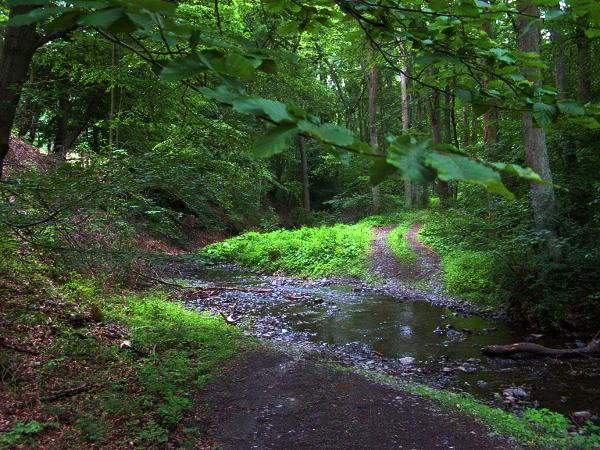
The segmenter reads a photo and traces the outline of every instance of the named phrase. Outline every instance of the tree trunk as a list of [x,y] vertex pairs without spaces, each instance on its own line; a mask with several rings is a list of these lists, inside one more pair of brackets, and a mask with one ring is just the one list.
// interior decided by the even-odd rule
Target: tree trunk
[[[564,39],[562,35],[555,31],[550,31],[550,38],[553,45],[552,48],[552,54],[555,78],[555,86],[559,99],[565,98],[567,94],[566,60],[564,56]],[[577,162],[576,151],[571,145],[565,145],[561,145],[563,159],[567,173],[576,166]]]
[[[431,121],[430,124],[432,132],[433,144],[439,144],[443,142],[442,131],[442,118],[440,104],[440,94],[436,89],[432,94],[430,105],[430,117]],[[449,198],[449,185],[447,181],[438,180],[436,182],[436,190],[442,206],[447,206]]]
[[[10,137],[20,97],[22,84],[26,81],[28,70],[37,46],[37,37],[35,24],[17,27],[7,27],[4,32],[4,38],[0,44],[0,178],[2,180],[4,161],[9,149]],[[16,6],[10,9],[10,17],[20,14],[24,14],[32,10],[36,6]]]
[[57,157],[58,160],[66,160],[67,147],[66,149],[67,124],[70,107],[69,102],[62,96],[60,96],[58,104],[58,113],[55,120],[55,135],[53,148],[53,152]]
[[[116,90],[114,86],[112,86],[110,92],[110,100],[109,123],[109,128],[108,143],[110,147],[115,143],[115,137],[114,122],[116,106]],[[117,44],[113,42],[111,49],[111,64],[114,70],[117,64]]]
[[[379,154],[377,131],[377,98],[378,76],[378,72],[376,67],[372,67],[368,78],[369,108],[369,129],[370,143],[374,153]],[[379,186],[372,186],[373,210],[374,213],[379,213],[381,206],[381,195]]]
[[[408,88],[408,79],[407,74],[408,68],[408,64],[403,64],[403,70],[400,75],[401,100],[402,104],[401,108],[402,122],[402,129],[404,133],[408,132],[410,128],[410,110]],[[404,184],[405,190],[405,206],[410,208],[416,206],[418,202],[417,193],[418,195],[418,187],[416,182],[409,180],[405,180]]]
[[[536,229],[544,235],[544,250],[549,259],[554,260],[560,259],[561,255],[557,242],[557,230],[555,212],[555,196],[553,184],[545,184],[531,183],[531,201]],[[532,113],[525,113],[522,118],[524,142],[524,147],[527,164],[545,180],[551,183],[552,177],[546,145],[546,137],[543,129],[534,127]],[[519,50],[526,52],[540,53],[540,32],[538,26],[531,23],[531,17],[539,17],[539,9],[529,0],[520,0],[518,4],[519,11],[526,14],[518,19],[518,34]],[[529,68],[523,72],[537,85],[541,85],[541,76],[539,68]]]
[[577,96],[580,103],[584,104],[590,101],[591,97],[591,71],[592,65],[590,41],[585,32],[586,27],[587,29],[587,17],[579,17],[576,32],[577,59],[578,69],[578,89]]
[[[492,106],[483,114],[483,138],[486,157],[490,159],[496,159],[495,148],[497,142],[498,134],[497,119],[498,121],[498,111],[496,106]],[[493,38],[493,31],[492,22],[489,20],[485,20],[482,25],[483,28],[490,38]],[[494,78],[489,74],[485,76],[485,77],[482,83],[485,89]]]
[[554,67],[555,81],[555,85],[559,98],[565,98],[567,91],[566,64],[566,60],[564,56],[564,40],[562,35],[555,31],[551,31],[550,38],[553,45],[552,50],[552,54]]
[[309,210],[311,209],[310,193],[309,178],[309,171],[306,153],[304,142],[305,137],[298,135],[298,142],[301,160],[302,170],[303,194],[303,205],[304,209]]
[[470,126],[469,113],[467,105],[464,105],[463,108],[462,113],[463,135],[463,146],[466,147],[470,145],[471,143],[470,141],[471,137]]

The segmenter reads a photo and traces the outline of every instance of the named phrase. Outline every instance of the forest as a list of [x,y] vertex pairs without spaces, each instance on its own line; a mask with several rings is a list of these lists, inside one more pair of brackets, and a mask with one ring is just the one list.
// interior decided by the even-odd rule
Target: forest
[[600,78],[600,2],[585,0],[1,0],[0,9],[0,448],[397,449],[600,448]]

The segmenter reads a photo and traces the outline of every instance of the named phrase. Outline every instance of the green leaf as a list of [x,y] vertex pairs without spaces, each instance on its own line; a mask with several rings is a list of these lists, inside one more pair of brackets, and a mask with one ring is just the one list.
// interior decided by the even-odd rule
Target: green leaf
[[47,19],[55,15],[71,11],[71,8],[61,7],[46,7],[44,8],[37,8],[32,10],[25,14],[19,14],[9,19],[5,24],[12,27],[23,26],[43,22]]
[[386,158],[378,158],[373,163],[370,168],[370,181],[371,185],[376,186],[386,179],[391,175],[397,171],[396,167],[387,162]]
[[333,124],[316,125],[306,120],[302,120],[298,122],[298,126],[301,130],[309,133],[318,139],[330,144],[341,146],[350,146],[354,141],[354,136],[350,131],[343,127]]
[[235,110],[241,113],[259,116],[267,116],[272,120],[277,123],[285,121],[293,122],[294,120],[292,116],[288,113],[286,105],[280,102],[267,99],[257,98],[242,98],[233,102],[233,106]]
[[541,102],[536,102],[533,106],[533,117],[538,127],[542,128],[546,127],[554,121],[557,111],[555,106]]
[[560,112],[564,114],[575,116],[580,116],[585,115],[585,109],[577,103],[573,102],[557,101],[557,106]]
[[80,24],[86,26],[95,26],[103,28],[107,28],[108,27],[124,16],[124,8],[111,8],[109,9],[101,10],[84,16],[77,22]]
[[499,170],[507,174],[512,175],[525,180],[540,183],[547,183],[534,171],[528,167],[523,167],[516,164],[509,164],[498,162],[493,164]]
[[291,138],[297,134],[299,130],[294,124],[282,124],[270,129],[267,133],[256,140],[253,150],[254,155],[261,158],[269,157],[286,150],[289,146]]
[[261,65],[261,61],[257,59],[251,59],[236,53],[230,53],[224,57],[211,61],[214,69],[222,73],[233,76],[243,78],[252,78],[255,74],[256,68]]
[[426,163],[431,167],[435,169],[439,178],[444,181],[459,180],[484,186],[490,192],[497,193],[512,200],[514,196],[503,184],[499,173],[495,170],[472,159],[458,155],[446,155],[438,153],[430,153],[426,159]]
[[471,91],[463,88],[455,88],[454,91],[455,95],[463,102],[467,103],[472,101],[473,99],[473,95]]
[[163,68],[160,75],[163,80],[168,81],[177,81],[185,79],[195,75],[207,68],[197,57],[196,55],[189,55],[172,60]]
[[409,180],[421,182],[428,182],[435,178],[435,172],[425,164],[425,159],[430,152],[430,148],[431,141],[427,139],[418,140],[414,137],[408,136],[401,136],[394,141],[390,146],[387,158],[387,162],[399,169],[402,178]]

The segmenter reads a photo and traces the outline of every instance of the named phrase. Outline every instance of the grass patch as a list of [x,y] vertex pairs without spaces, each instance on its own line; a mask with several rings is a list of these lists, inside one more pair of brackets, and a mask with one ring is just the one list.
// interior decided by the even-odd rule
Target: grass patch
[[419,234],[419,240],[433,249],[440,257],[444,280],[444,287],[450,295],[476,303],[483,306],[496,307],[504,304],[507,298],[507,292],[503,286],[504,280],[502,257],[502,246],[495,234],[489,234],[485,224],[472,217],[468,217],[459,210],[441,210],[439,211],[430,211],[428,217],[424,222]]
[[[169,441],[179,448],[192,447],[202,429],[185,427],[185,419],[196,402],[196,395],[215,375],[222,362],[236,353],[245,341],[238,329],[226,324],[222,319],[189,311],[159,292],[119,295],[104,291],[102,280],[72,276],[71,280],[56,287],[47,284],[41,296],[29,290],[14,295],[3,303],[0,309],[0,321],[10,320],[14,327],[10,334],[2,333],[1,338],[10,343],[9,348],[0,351],[0,372],[5,388],[0,395],[0,402],[7,405],[16,405],[2,422],[6,432],[0,434],[0,448],[22,445],[34,447],[45,447],[55,440],[65,448],[81,448],[111,446],[123,448],[133,445],[138,448],[155,448]],[[24,404],[23,397],[37,401]]]
[[406,236],[412,225],[412,221],[406,221],[401,223],[388,234],[388,243],[395,257],[402,262],[409,264],[411,263],[415,263],[417,259],[416,255],[411,246]]
[[236,263],[254,270],[264,270],[270,272],[280,271],[292,275],[311,278],[315,278],[339,275],[363,278],[369,278],[368,257],[373,236],[368,223],[360,223],[355,225],[340,225],[317,227],[304,227],[297,230],[279,230],[267,233],[251,232],[205,247],[202,253],[223,260]]

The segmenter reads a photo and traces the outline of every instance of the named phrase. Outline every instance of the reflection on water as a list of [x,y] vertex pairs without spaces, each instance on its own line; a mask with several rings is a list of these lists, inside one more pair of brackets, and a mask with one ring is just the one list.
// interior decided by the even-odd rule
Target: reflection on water
[[[306,332],[312,342],[342,345],[361,343],[387,358],[413,357],[415,365],[427,373],[441,373],[443,367],[452,366],[452,384],[487,399],[509,386],[523,386],[541,406],[565,412],[570,412],[583,409],[600,412],[600,365],[597,359],[565,361],[549,359],[511,359],[489,358],[481,355],[480,348],[487,345],[513,343],[527,338],[526,331],[499,321],[457,314],[446,308],[419,301],[404,301],[367,290],[356,292],[351,285],[322,286],[284,278],[249,275],[245,273],[216,269],[199,274],[199,279],[240,286],[268,286],[273,289],[273,293],[226,293],[239,302],[252,305],[253,314],[284,317],[287,328],[297,332]],[[303,301],[286,300],[286,294],[302,295]],[[561,343],[543,339],[540,343],[555,347]],[[471,358],[471,364],[462,365]]]

